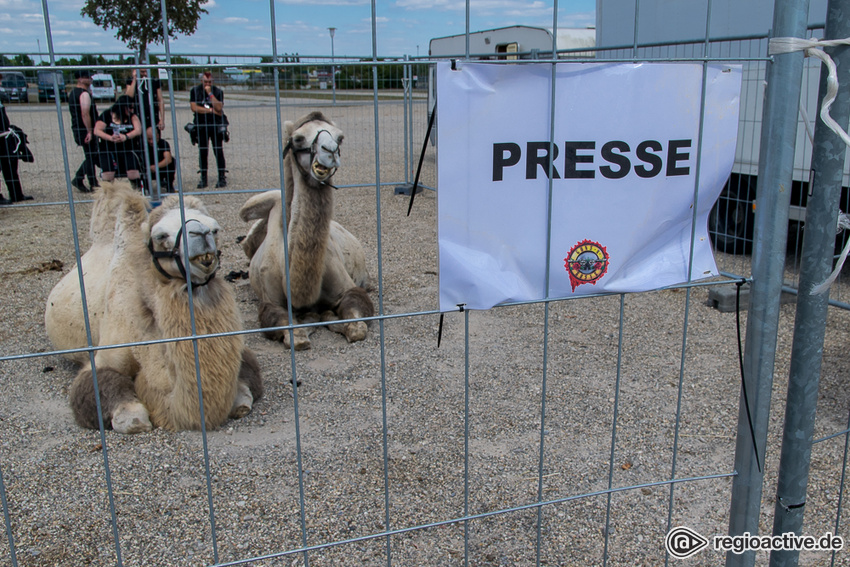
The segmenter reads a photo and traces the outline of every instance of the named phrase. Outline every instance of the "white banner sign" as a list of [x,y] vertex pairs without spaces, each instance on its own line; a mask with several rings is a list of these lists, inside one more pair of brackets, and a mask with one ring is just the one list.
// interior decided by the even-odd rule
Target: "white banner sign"
[[[707,66],[702,142],[699,138],[703,88],[702,63],[601,64],[558,63],[555,72],[554,128],[551,123],[552,64],[495,65],[463,62],[454,71],[449,63],[437,64],[438,208],[441,311],[456,310],[459,303],[473,309],[486,309],[500,303],[566,297],[580,294],[645,291],[717,275],[707,230],[707,217],[731,171],[736,143],[741,67],[714,64]],[[693,222],[696,226],[693,254],[690,249]]]

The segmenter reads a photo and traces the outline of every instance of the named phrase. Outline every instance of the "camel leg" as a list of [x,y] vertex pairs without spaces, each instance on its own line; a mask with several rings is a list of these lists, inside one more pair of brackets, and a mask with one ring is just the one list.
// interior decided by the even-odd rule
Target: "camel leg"
[[239,381],[237,387],[236,395],[230,412],[229,417],[233,419],[241,419],[250,413],[253,403],[253,398],[249,389],[246,383]]
[[[261,302],[259,309],[259,322],[262,327],[274,327],[288,325],[288,315],[287,310],[279,306],[266,302]],[[311,344],[309,338],[308,330],[304,328],[292,329],[295,350],[305,350],[311,348]],[[264,331],[264,335],[271,340],[282,341],[286,347],[290,346],[290,330]]]
[[[367,292],[362,287],[354,287],[345,291],[336,310],[338,317],[342,319],[354,319],[374,316],[374,306]],[[364,321],[355,321],[343,324],[329,325],[331,330],[345,335],[349,343],[364,340],[368,332],[368,324]],[[332,320],[326,311],[321,320],[326,321]]]
[[239,376],[239,381],[246,384],[252,396],[253,401],[257,401],[262,398],[264,391],[261,376],[260,364],[254,352],[247,348],[243,348],[242,355],[242,359]]
[[254,353],[249,348],[244,348],[242,352],[242,361],[239,374],[237,392],[229,417],[236,419],[242,418],[250,412],[254,402],[260,399],[264,392],[261,378],[259,361]]
[[[101,406],[105,426],[121,433],[129,434],[150,431],[152,427],[147,409],[136,398],[132,378],[109,368],[98,369],[97,375]],[[75,419],[80,426],[98,430],[97,406],[91,369],[83,369],[76,376],[70,390],[70,402]]]

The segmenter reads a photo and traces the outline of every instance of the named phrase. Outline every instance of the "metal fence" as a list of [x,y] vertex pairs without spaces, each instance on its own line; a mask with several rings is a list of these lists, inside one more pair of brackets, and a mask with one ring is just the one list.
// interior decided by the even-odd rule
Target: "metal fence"
[[[7,546],[0,565],[509,565],[668,564],[665,536],[676,526],[687,526],[707,537],[734,533],[740,519],[768,534],[771,515],[737,500],[736,483],[761,482],[769,504],[776,484],[782,420],[768,400],[785,395],[784,384],[764,381],[750,354],[744,364],[739,351],[743,323],[709,305],[710,286],[733,287],[741,275],[750,278],[754,218],[731,183],[714,217],[727,253],[717,255],[726,278],[647,293],[504,306],[483,312],[437,312],[436,169],[433,146],[426,142],[428,57],[360,60],[310,58],[212,55],[209,62],[182,55],[179,63],[146,65],[152,75],[164,70],[165,135],[176,152],[180,193],[202,197],[227,234],[222,272],[230,271],[244,321],[246,343],[258,353],[267,392],[249,416],[211,432],[154,432],[131,436],[80,429],[67,408],[68,387],[77,370],[54,350],[43,330],[43,309],[50,289],[87,248],[91,198],[67,185],[81,156],[71,137],[66,104],[56,101],[6,105],[11,120],[28,133],[36,162],[21,167],[25,192],[35,200],[0,209],[5,289],[0,380],[0,486]],[[351,345],[323,328],[315,329],[313,349],[297,353],[265,339],[256,320],[256,298],[240,274],[248,265],[235,238],[248,230],[236,212],[252,193],[281,187],[281,123],[318,109],[333,118],[345,132],[335,215],[368,249],[376,308],[368,341]],[[846,535],[842,499],[847,448],[845,387],[847,311],[829,313],[815,446],[804,532]],[[597,59],[734,61],[745,65],[738,153],[742,160],[756,146],[768,57],[765,37],[598,53]],[[191,120],[187,92],[206,68],[224,89],[230,131],[227,189],[196,190],[197,154],[182,126]],[[770,372],[783,377],[789,370],[794,306],[770,299],[778,337]],[[741,364],[748,369],[760,471],[744,478],[740,454],[752,455],[751,428],[740,394]],[[424,147],[423,192],[407,217],[408,195]],[[137,63],[85,66],[112,74],[120,88]],[[692,565],[718,565],[728,554],[709,548],[689,560]],[[843,555],[822,551],[802,555],[814,564],[842,564]],[[771,346],[770,337],[747,334],[747,348]],[[796,255],[785,274],[796,275],[806,263]],[[757,316],[760,282],[751,280]],[[741,556],[745,562],[768,557],[762,552]],[[48,53],[52,61],[76,55]],[[35,78],[39,67],[20,69]]]

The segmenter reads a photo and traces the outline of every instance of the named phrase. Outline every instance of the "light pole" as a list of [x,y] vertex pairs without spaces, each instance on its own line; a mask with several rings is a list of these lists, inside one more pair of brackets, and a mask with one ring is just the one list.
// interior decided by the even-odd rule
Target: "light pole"
[[335,63],[334,46],[334,37],[336,29],[335,27],[329,27],[328,29],[330,34],[332,51],[332,66],[331,73],[333,105],[335,106],[336,102],[335,87],[335,68],[334,61]]

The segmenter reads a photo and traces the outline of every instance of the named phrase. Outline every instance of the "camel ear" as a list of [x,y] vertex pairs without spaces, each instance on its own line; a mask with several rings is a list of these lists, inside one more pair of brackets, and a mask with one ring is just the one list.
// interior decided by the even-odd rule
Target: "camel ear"
[[268,218],[270,212],[273,207],[281,202],[280,190],[271,190],[260,194],[252,196],[241,208],[239,213],[240,217],[243,221],[248,222],[255,220]]
[[294,122],[288,120],[284,122],[284,126],[285,138],[289,138],[292,134],[296,128]]

